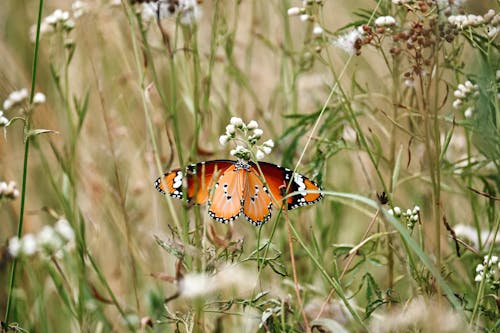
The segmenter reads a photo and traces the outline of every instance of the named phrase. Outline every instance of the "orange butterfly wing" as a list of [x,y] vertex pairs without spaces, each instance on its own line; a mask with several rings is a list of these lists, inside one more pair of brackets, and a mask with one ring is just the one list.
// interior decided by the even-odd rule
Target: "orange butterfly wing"
[[154,184],[157,190],[163,194],[168,194],[172,197],[182,199],[185,186],[188,202],[193,202],[196,204],[202,204],[207,201],[210,190],[214,185],[219,175],[234,164],[236,162],[229,160],[214,160],[212,161],[202,162],[195,164],[188,165],[185,170],[179,169],[172,170],[155,180]]
[[209,201],[209,208],[208,212],[211,217],[217,221],[223,223],[228,223],[235,220],[240,214],[242,210],[242,199],[246,170],[238,168],[237,164],[234,164],[226,170],[218,179],[212,196]]
[[[321,191],[321,187],[316,183],[308,178],[298,173],[293,173],[292,170],[274,164],[263,162],[259,162],[258,164],[261,169],[270,192],[277,201],[281,201],[286,195],[295,192],[299,192],[287,199],[288,209],[289,210],[303,206],[314,204],[323,198],[322,193],[307,193],[307,191]],[[258,175],[260,173],[256,164],[252,163],[252,167]]]
[[257,226],[266,222],[271,218],[272,200],[267,188],[265,187],[257,173],[253,167],[247,173],[244,191],[243,201],[243,211],[244,215],[249,222]]

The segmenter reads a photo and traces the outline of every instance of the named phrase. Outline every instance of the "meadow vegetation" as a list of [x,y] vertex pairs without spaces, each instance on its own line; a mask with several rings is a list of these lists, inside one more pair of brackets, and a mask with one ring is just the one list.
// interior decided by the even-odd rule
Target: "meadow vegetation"
[[[182,0],[145,1],[95,0],[69,2],[60,0],[3,1],[0,13],[0,258],[0,316],[3,332],[500,332],[500,175],[499,40],[500,19],[498,1],[434,0],[341,1],[337,0],[274,1]],[[226,226],[209,218],[206,205],[194,205],[159,194],[153,187],[154,179],[169,170],[200,161],[229,158],[233,145],[222,137],[232,116],[262,129],[267,144],[263,160],[285,166],[321,183],[324,199],[315,205],[288,211],[274,210],[270,221],[257,228],[241,218]]]

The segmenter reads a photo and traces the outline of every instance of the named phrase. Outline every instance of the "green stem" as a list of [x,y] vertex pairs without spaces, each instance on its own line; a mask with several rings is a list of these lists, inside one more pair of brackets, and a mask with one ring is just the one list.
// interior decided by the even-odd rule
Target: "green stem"
[[[30,142],[29,131],[31,127],[31,110],[29,110],[25,124],[25,146],[23,168],[23,173],[21,195],[21,201],[17,236],[19,239],[22,235],[26,194],[26,188],[27,172]],[[39,48],[40,30],[43,8],[43,0],[39,0],[39,7],[37,23],[36,37],[34,50],[31,85],[30,99],[29,101],[32,106],[34,96],[37,68]],[[11,306],[12,306],[13,291],[14,287],[17,264],[18,260],[14,258],[10,276],[9,290],[5,315],[4,320],[5,324],[8,325]]]

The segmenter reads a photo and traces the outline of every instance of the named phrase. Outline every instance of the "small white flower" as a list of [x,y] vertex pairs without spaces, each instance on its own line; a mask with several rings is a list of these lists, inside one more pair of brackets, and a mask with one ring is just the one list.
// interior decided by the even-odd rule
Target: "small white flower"
[[8,243],[8,253],[9,253],[11,257],[16,258],[20,253],[20,249],[21,251],[22,244],[20,240],[17,236],[11,237]]
[[24,235],[22,239],[21,240],[22,245],[21,249],[21,253],[27,256],[31,256],[35,254],[38,248],[36,237],[33,234],[29,233],[25,235]]
[[396,21],[394,17],[390,16],[381,16],[376,19],[374,23],[375,23],[376,26],[392,26],[396,24]]
[[69,222],[65,219],[61,217],[56,223],[54,227],[55,231],[62,237],[67,241],[70,242],[74,241],[75,237],[75,234],[73,229]]
[[41,104],[45,103],[46,99],[46,97],[43,93],[39,92],[38,92],[34,95],[33,99],[33,103],[36,104]]
[[250,130],[254,130],[258,128],[259,127],[257,122],[255,120],[251,120],[247,125],[247,128]]
[[468,119],[472,117],[474,109],[472,108],[474,107],[468,107],[464,112],[465,119],[466,118]]
[[475,86],[471,81],[467,80],[464,84],[468,91],[472,90],[472,89],[476,88],[476,84]]
[[72,5],[72,9],[74,18],[78,18],[85,14],[88,10],[88,6],[86,2],[82,1],[74,1]]
[[415,87],[415,81],[412,79],[405,79],[404,81],[404,85],[408,87]]
[[491,258],[489,263],[491,264],[495,264],[498,263],[498,256],[493,255]]
[[13,103],[9,98],[5,100],[3,104],[3,106],[4,110],[8,110],[9,109],[13,106]]
[[321,35],[323,32],[324,31],[322,27],[321,26],[316,24],[313,29],[312,33],[317,36]]
[[308,20],[310,17],[308,14],[303,14],[299,16],[299,19],[304,22]]
[[56,232],[53,227],[49,226],[44,226],[41,231],[37,234],[37,241],[40,247],[50,252],[52,252],[60,248],[63,244],[61,239]]
[[411,209],[407,209],[406,214],[407,216],[411,216],[412,214],[412,213]]
[[474,280],[477,282],[481,282],[483,278],[483,274],[478,274],[476,275]]
[[420,210],[420,208],[417,204],[413,209],[413,213],[415,214],[419,212]]
[[395,216],[399,217],[402,213],[401,208],[396,206],[396,208],[395,206],[393,210],[395,215]]
[[230,120],[230,124],[237,128],[243,128],[244,124],[241,118],[237,117],[232,117]]
[[9,122],[9,120],[3,115],[3,111],[1,109],[0,111],[0,127],[6,126]]
[[393,216],[394,216],[394,212],[393,209],[389,209],[388,212],[388,214],[392,215]]
[[463,90],[459,89],[458,89],[454,91],[454,97],[459,98],[465,98],[465,94]]
[[272,152],[272,148],[267,146],[264,146],[261,148],[264,153],[268,155]]
[[235,134],[235,125],[231,124],[230,124],[226,126],[226,135],[231,136]]
[[221,135],[219,138],[219,142],[222,146],[226,145],[229,140],[230,137],[227,135]]
[[267,147],[272,148],[274,147],[274,143],[272,139],[268,139],[270,140],[266,140],[263,144],[263,146]]
[[265,153],[261,150],[259,150],[261,149],[257,150],[256,155],[257,160],[261,160],[265,157]]
[[287,12],[288,16],[297,16],[303,12],[303,9],[298,7],[293,7],[289,8]]
[[480,264],[479,263],[476,267],[476,272],[478,272],[478,273],[483,271],[484,269],[484,265]]
[[263,130],[259,128],[257,128],[253,130],[253,135],[256,137],[261,137],[263,133]]
[[459,99],[455,99],[457,100],[454,100],[452,104],[453,108],[458,109],[461,107],[462,103],[463,102]]

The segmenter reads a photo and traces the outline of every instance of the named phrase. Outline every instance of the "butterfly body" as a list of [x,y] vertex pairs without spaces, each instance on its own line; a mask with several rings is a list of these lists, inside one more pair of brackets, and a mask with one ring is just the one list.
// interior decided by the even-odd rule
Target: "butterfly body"
[[[183,199],[186,194],[188,203],[201,204],[208,202],[209,207],[208,212],[213,219],[222,223],[227,223],[236,220],[242,213],[251,224],[260,225],[270,220],[273,205],[291,209],[316,203],[323,198],[321,193],[311,193],[307,191],[320,191],[321,189],[316,183],[304,176],[291,170],[271,163],[261,162],[257,164],[240,159],[236,161],[228,160],[215,160],[188,165],[184,170],[176,169],[164,174],[155,181],[155,186],[160,193],[169,195],[174,198]],[[287,198],[285,203],[284,197],[290,193],[295,193]]]

